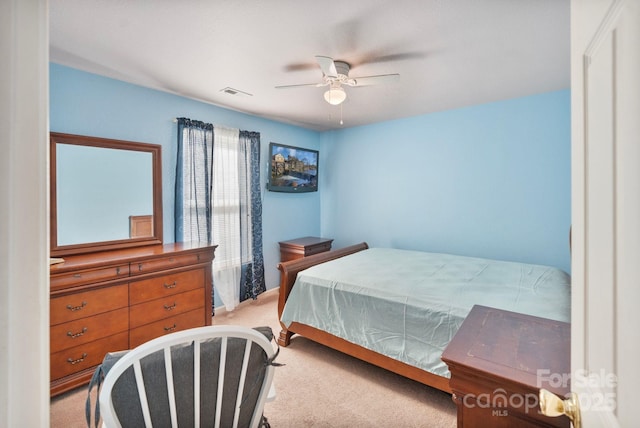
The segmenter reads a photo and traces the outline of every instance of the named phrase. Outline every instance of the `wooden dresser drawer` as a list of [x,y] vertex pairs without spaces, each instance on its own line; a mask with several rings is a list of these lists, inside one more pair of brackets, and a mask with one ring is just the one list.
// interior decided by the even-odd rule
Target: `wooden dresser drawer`
[[101,288],[53,298],[50,299],[50,322],[52,326],[55,325],[106,312],[128,306],[128,284]]
[[130,306],[130,327],[133,328],[182,313],[196,309],[204,308],[205,299],[204,290],[201,288],[170,296],[150,301],[136,305]]
[[133,305],[147,301],[179,293],[186,291],[204,287],[205,277],[204,269],[200,268],[183,272],[137,281],[130,282],[130,304]]
[[130,275],[139,275],[184,266],[188,266],[199,263],[204,262],[207,258],[204,253],[190,253],[188,254],[177,254],[166,257],[158,258],[136,262],[131,264]]
[[128,308],[124,307],[116,310],[54,326],[50,330],[50,352],[53,353],[66,349],[85,344],[120,332],[127,331],[129,327],[129,312]]
[[204,325],[205,310],[202,308],[168,318],[130,330],[130,336],[129,340],[131,348],[135,347],[154,338],[175,332]]
[[51,381],[85,369],[93,367],[101,363],[106,353],[128,349],[128,334],[126,331],[121,333],[61,351],[51,354],[50,358],[51,370]]
[[51,289],[54,290],[72,287],[85,284],[96,283],[123,278],[127,278],[129,275],[129,264],[120,264],[122,265],[112,266],[104,268],[70,272],[52,275],[50,279]]

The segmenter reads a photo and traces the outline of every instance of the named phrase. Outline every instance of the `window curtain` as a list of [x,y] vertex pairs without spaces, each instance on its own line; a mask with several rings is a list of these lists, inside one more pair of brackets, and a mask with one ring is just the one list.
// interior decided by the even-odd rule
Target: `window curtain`
[[213,125],[184,118],[178,118],[178,143],[176,173],[175,202],[175,242],[197,241],[211,242],[211,175],[213,167]]
[[215,127],[213,151],[214,161],[212,178],[213,186],[212,196],[213,218],[213,239],[218,245],[213,263],[213,280],[220,297],[227,310],[232,310],[240,303],[240,287],[242,259],[241,244],[241,224],[245,222],[241,215],[240,204],[246,190],[244,184],[245,178],[241,176],[238,166],[240,165],[239,137],[239,130]]
[[213,264],[213,281],[219,296],[227,310],[233,310],[239,302],[249,298],[255,298],[265,290],[262,244],[260,173],[260,133],[223,128],[180,117],[178,121],[178,152],[176,172],[176,220],[175,235],[176,241],[205,240],[218,245]]
[[241,240],[242,244],[243,259],[247,261],[245,265],[244,278],[241,289],[241,300],[253,299],[266,290],[264,275],[264,268],[262,238],[262,197],[260,181],[260,133],[240,130],[239,139],[242,155],[240,170],[245,171],[240,175],[247,178],[245,198],[241,206],[241,218],[246,219],[247,223]]

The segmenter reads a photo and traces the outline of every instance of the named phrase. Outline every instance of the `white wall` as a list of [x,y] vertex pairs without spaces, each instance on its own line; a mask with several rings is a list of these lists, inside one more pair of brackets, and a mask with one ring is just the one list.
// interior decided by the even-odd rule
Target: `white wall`
[[0,132],[1,138],[0,173],[0,427],[49,427],[49,337],[48,244],[48,197],[47,184],[48,170],[48,3],[44,0],[0,1]]

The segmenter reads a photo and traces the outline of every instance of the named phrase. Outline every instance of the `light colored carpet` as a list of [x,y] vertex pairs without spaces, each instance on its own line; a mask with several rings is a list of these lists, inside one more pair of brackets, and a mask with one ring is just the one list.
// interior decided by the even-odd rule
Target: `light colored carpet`
[[[277,368],[274,380],[277,396],[276,400],[266,404],[264,413],[273,428],[340,427],[456,427],[456,408],[449,395],[343,354],[298,336],[294,336],[290,345],[282,349],[276,361],[285,365]],[[280,330],[277,315],[278,290],[270,290],[254,301],[245,301],[232,312],[217,310],[213,324],[233,324],[253,327],[265,325],[270,326],[277,337]],[[51,402],[51,426],[55,428],[85,427],[84,410],[87,388],[80,388],[55,398]]]

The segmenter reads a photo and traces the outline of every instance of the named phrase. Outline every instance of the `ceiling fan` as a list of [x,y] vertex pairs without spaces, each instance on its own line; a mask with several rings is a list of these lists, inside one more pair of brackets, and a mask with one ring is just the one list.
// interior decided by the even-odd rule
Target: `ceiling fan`
[[347,62],[341,61],[334,61],[332,58],[324,56],[316,56],[315,58],[323,73],[323,80],[319,83],[302,84],[275,86],[279,89],[286,88],[305,87],[319,87],[328,86],[329,88],[324,94],[324,98],[329,104],[338,105],[342,103],[346,98],[346,93],[342,86],[345,85],[355,87],[375,85],[395,82],[399,80],[400,74],[390,74],[355,77],[349,77],[350,66]]

